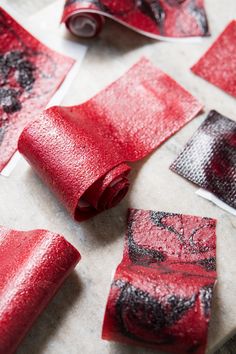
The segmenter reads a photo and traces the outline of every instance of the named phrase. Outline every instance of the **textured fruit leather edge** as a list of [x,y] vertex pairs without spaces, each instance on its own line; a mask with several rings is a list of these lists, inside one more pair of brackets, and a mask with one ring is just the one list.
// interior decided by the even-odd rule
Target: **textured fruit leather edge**
[[[46,30],[43,34],[41,30],[35,35],[34,30],[32,32],[30,23],[35,23],[37,15],[32,16],[26,21],[17,13],[14,10],[8,3],[4,2],[0,5],[24,28],[28,31],[41,42],[47,46],[51,49],[56,51],[61,54],[66,55],[76,60],[69,73],[59,87],[55,93],[51,98],[49,102],[45,108],[48,108],[54,105],[58,105],[61,103],[69,89],[70,86],[77,75],[82,62],[85,56],[87,50],[87,46],[83,45],[78,46],[78,50],[75,50],[75,46],[73,42],[67,39],[62,38],[56,35],[52,37],[50,43],[45,43],[43,37],[46,37]],[[9,177],[13,171],[20,160],[24,160],[17,150],[7,164],[0,173],[0,176]],[[59,50],[55,48],[55,44],[60,47],[64,45],[66,48],[66,50]],[[50,9],[50,6],[47,7]]]

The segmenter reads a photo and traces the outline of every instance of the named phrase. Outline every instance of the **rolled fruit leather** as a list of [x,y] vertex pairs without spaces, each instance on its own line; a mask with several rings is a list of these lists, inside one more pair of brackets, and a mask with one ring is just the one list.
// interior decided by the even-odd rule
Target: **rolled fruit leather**
[[20,343],[37,318],[47,305],[65,280],[80,260],[80,254],[63,236],[44,230],[21,231],[11,230],[4,227],[0,227],[0,257],[1,261],[0,276],[0,353],[5,354],[9,354],[14,353]]
[[105,18],[110,18],[135,31],[149,37],[157,39],[162,39],[188,37],[205,36],[209,35],[208,22],[203,0],[66,0],[61,21],[66,25],[70,32],[80,37],[90,38],[96,36],[102,29],[105,23]]
[[43,112],[42,116],[26,127],[19,140],[18,146],[20,151],[39,175],[54,192],[77,221],[81,221],[116,205],[123,199],[129,188],[128,174],[130,169],[126,162],[136,161],[146,156],[176,132],[199,113],[202,108],[201,104],[184,89],[166,74],[152,65],[147,59],[143,58],[118,80],[106,88],[97,95],[81,105],[69,107],[53,107]]

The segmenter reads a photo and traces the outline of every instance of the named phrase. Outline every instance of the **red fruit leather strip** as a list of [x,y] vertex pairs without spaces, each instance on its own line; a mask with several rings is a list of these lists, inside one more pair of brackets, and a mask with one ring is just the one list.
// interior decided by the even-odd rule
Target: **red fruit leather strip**
[[234,19],[226,28],[220,36],[216,40],[213,44],[205,54],[191,69],[195,74],[199,76],[220,88],[227,93],[235,97],[236,99],[236,22]]
[[80,254],[70,243],[65,240],[63,236],[55,234],[45,230],[21,231],[9,230],[0,226],[0,257],[1,261],[0,280],[0,352],[6,354],[13,353],[36,319],[49,302],[69,274],[80,260]]
[[73,34],[83,37],[94,37],[100,32],[104,24],[104,17],[108,17],[140,33],[149,37],[159,39],[167,37],[187,37],[204,36],[209,35],[208,23],[203,0],[143,0],[139,1],[133,0],[66,0],[62,20]]
[[236,122],[226,117],[215,111],[211,111],[206,119],[193,136],[187,143],[183,150],[170,167],[170,169],[201,187],[213,193],[221,200],[232,207],[236,209]]
[[194,117],[202,108],[199,102],[167,75],[152,65],[147,59],[143,58],[123,76],[90,100],[78,106],[68,107],[52,107],[45,111],[41,117],[27,126],[20,137],[18,146],[20,151],[45,182],[49,185],[76,220],[84,220],[107,208],[114,206],[122,199],[128,190],[129,184],[127,177],[130,167],[125,164],[126,161],[136,161],[146,156]]
[[74,60],[53,51],[41,43],[23,28],[8,14],[0,7],[0,173],[17,149],[17,141],[19,136],[26,124],[41,112],[46,106],[49,101],[64,79],[66,75],[74,63]]
[[216,223],[214,219],[171,213],[130,209],[123,258],[116,271],[111,287],[106,307],[102,333],[102,338],[106,340],[117,341],[124,343],[150,347],[168,352],[186,354],[190,353],[203,354],[206,348],[208,325],[210,318],[213,289],[216,279],[216,238],[215,231]]

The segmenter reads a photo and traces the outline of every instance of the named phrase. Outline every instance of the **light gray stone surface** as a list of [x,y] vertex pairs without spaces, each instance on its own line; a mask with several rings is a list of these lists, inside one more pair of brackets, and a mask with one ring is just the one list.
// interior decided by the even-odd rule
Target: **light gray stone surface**
[[[118,264],[121,258],[127,208],[131,207],[176,212],[218,218],[217,235],[217,264],[219,277],[214,297],[213,314],[209,335],[209,348],[214,349],[236,331],[236,308],[234,304],[236,289],[236,218],[232,216],[195,194],[196,187],[167,169],[178,152],[197,128],[212,108],[236,120],[235,99],[228,96],[215,87],[193,75],[189,69],[205,51],[236,13],[236,0],[206,0],[206,4],[212,35],[198,44],[157,42],[141,36],[110,21],[98,39],[80,42],[89,44],[89,50],[78,77],[74,82],[65,100],[65,105],[77,104],[87,99],[127,70],[140,56],[145,55],[156,65],[172,76],[205,104],[205,112],[190,123],[149,157],[133,166],[130,192],[120,205],[86,222],[79,224],[73,221],[56,199],[23,160],[17,166],[9,178],[0,177],[0,223],[11,228],[22,229],[44,228],[61,233],[81,251],[82,259],[77,268],[36,323],[19,350],[19,354],[33,353],[58,354],[64,353],[75,354],[79,353],[88,354],[150,354],[152,351],[105,342],[100,339],[104,309],[110,285],[112,271]],[[32,13],[43,4],[52,0],[37,1],[11,0],[13,7],[24,15]],[[220,353],[236,353],[235,343],[231,342]],[[40,18],[51,27],[53,20],[44,13]]]

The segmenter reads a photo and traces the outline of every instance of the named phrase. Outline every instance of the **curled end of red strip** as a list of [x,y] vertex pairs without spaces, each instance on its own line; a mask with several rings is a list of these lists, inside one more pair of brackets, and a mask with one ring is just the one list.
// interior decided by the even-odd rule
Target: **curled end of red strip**
[[75,219],[79,221],[85,220],[98,213],[103,211],[114,207],[121,202],[122,199],[124,198],[128,191],[130,183],[128,179],[128,175],[130,171],[130,167],[124,163],[117,166],[109,172],[104,176],[98,180],[83,194],[78,203],[77,207],[75,211]]
[[92,38],[96,36],[101,32],[104,22],[104,18],[101,16],[96,14],[84,13],[85,14],[78,13],[68,18],[65,23],[69,31],[76,36],[84,38]]

